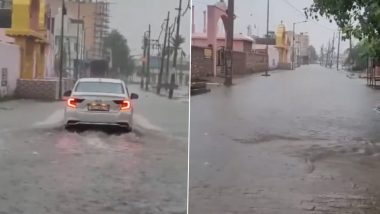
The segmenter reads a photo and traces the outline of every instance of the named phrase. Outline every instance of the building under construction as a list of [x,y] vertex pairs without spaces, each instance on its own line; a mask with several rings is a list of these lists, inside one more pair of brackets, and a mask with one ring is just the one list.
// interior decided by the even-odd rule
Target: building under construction
[[[107,58],[107,53],[104,48],[104,38],[108,35],[109,29],[109,0],[66,0],[65,4],[67,11],[67,15],[72,18],[83,19],[84,23],[85,51],[85,60],[99,60]],[[46,0],[50,7],[53,16],[58,13],[58,8],[60,8],[62,4],[62,0]]]

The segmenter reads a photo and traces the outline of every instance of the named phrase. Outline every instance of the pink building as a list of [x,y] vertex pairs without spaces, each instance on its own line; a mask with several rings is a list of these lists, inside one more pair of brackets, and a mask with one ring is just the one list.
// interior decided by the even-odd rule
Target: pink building
[[[253,39],[247,36],[240,34],[236,34],[238,35],[234,35],[233,48],[234,51],[243,52],[250,52],[252,49]],[[209,44],[207,36],[205,33],[193,33],[192,36],[192,46],[199,47],[208,47],[213,44]],[[221,48],[226,46],[225,34],[219,34],[217,37],[217,49]]]

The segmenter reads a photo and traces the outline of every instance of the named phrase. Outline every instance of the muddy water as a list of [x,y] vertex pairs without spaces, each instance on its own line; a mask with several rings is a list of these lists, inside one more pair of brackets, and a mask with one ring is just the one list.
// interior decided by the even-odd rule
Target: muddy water
[[191,107],[190,181],[190,213],[263,213],[267,214],[328,213],[380,213],[380,116],[376,109],[380,102],[380,93],[366,87],[363,80],[347,78],[345,73],[312,65],[302,67],[294,71],[275,71],[267,78],[257,75],[234,81],[236,85],[231,88],[216,87],[208,94],[192,98]]

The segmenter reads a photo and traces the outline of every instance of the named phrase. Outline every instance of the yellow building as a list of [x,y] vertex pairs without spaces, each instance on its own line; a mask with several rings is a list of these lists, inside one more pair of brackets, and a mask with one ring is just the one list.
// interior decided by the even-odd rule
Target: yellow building
[[45,51],[46,45],[48,45],[46,37],[46,7],[45,0],[12,0],[12,27],[5,33],[9,36],[15,38],[15,42],[20,48],[21,57],[20,74],[20,79],[40,79],[45,77]]
[[276,36],[276,47],[278,48],[279,54],[279,63],[286,64],[286,63],[290,63],[288,60],[289,48],[289,44],[287,36],[286,31],[285,25],[281,22],[281,24],[277,27]]

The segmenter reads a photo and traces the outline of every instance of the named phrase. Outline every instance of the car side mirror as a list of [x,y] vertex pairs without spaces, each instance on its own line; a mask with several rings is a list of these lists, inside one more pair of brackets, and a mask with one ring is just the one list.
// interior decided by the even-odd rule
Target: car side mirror
[[131,95],[130,99],[138,99],[139,96],[137,95],[139,94],[131,93]]
[[71,90],[64,92],[63,96],[66,97],[70,97],[72,92]]

